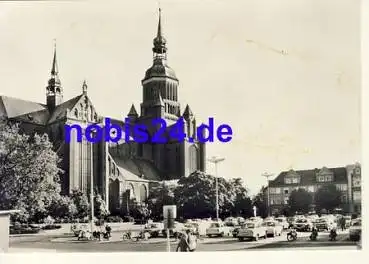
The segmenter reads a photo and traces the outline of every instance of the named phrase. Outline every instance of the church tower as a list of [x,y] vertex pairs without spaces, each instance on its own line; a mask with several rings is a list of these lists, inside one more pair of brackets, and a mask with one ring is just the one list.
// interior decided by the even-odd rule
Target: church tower
[[50,111],[53,111],[57,105],[61,104],[63,101],[63,92],[58,74],[58,68],[56,54],[56,45],[54,48],[53,64],[52,62],[51,76],[48,82],[48,86],[46,88],[46,102],[48,107]]
[[153,65],[146,72],[144,79],[142,80],[143,92],[143,100],[141,104],[141,117],[145,119],[148,118],[163,118],[169,123],[177,121],[180,115],[180,104],[178,101],[178,87],[179,83],[174,71],[174,70],[169,67],[167,63],[167,48],[166,46],[167,42],[163,35],[161,17],[161,11],[159,8],[159,19],[157,31],[157,34],[153,41]]

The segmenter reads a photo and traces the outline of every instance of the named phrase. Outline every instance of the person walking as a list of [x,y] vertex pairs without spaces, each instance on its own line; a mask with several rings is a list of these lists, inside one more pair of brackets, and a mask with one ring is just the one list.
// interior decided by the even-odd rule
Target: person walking
[[183,233],[180,235],[180,239],[176,249],[176,252],[180,251],[181,252],[187,252],[189,249],[188,238],[187,234]]
[[185,231],[187,232],[188,240],[188,247],[190,252],[194,252],[196,250],[197,244],[197,237],[190,232],[190,230]]

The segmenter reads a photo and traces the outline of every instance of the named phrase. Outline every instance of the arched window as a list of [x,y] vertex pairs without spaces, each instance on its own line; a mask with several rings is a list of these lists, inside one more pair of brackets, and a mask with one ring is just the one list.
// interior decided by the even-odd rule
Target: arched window
[[128,185],[128,189],[130,193],[130,199],[136,198],[135,197],[135,191],[134,187],[132,183],[129,183]]
[[74,114],[77,119],[78,117],[78,111],[77,107],[74,111]]
[[140,187],[140,202],[146,202],[147,198],[147,189],[145,185],[143,183]]

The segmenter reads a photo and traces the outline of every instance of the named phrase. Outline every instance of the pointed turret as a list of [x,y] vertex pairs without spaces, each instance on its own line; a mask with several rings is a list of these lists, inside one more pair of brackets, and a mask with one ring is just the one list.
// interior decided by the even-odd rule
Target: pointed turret
[[132,105],[129,112],[127,116],[130,117],[132,117],[137,118],[138,116],[138,114],[134,105],[133,103]]
[[185,120],[189,120],[193,118],[194,116],[194,115],[188,104],[187,104],[185,109],[183,113],[183,117]]
[[54,44],[54,52],[52,65],[51,70],[51,74],[50,78],[48,82],[48,86],[46,88],[47,100],[47,104],[50,110],[52,110],[58,105],[62,103],[63,99],[63,92],[58,74],[57,56],[56,53],[56,44]]
[[82,92],[83,94],[87,94],[87,89],[88,87],[85,79],[82,86]]

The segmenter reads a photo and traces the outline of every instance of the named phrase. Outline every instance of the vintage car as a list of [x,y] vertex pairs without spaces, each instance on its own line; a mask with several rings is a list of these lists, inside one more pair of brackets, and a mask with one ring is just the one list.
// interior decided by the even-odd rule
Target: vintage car
[[361,219],[353,219],[351,225],[349,229],[349,239],[352,241],[359,241],[361,238],[362,229],[361,224]]
[[206,230],[206,236],[210,237],[215,236],[230,236],[231,234],[231,228],[228,226],[224,225],[224,223],[220,222],[214,222],[210,224],[210,225]]
[[288,220],[287,222],[287,218],[283,217],[278,217],[275,219],[283,228],[284,229],[288,229],[289,225]]
[[235,226],[239,225],[237,218],[231,217],[229,217],[224,220],[224,224],[227,226]]
[[237,238],[240,227],[241,228],[239,225],[238,227],[234,227],[232,231],[232,236],[235,238]]
[[[171,237],[175,236],[173,237],[178,237],[179,234],[185,231],[185,227],[184,224],[178,222],[174,222],[174,228],[169,230],[169,236]],[[165,238],[167,236],[167,232],[166,229],[163,229],[162,233]]]
[[294,224],[293,223],[295,229],[298,231],[311,231],[313,227],[313,223],[307,219],[301,218],[299,219],[297,219]]
[[331,229],[332,227],[329,222],[326,218],[321,218],[317,219],[314,223],[314,225],[318,231],[326,230],[327,231]]
[[162,232],[164,228],[164,224],[159,222],[160,223],[152,222],[154,223],[147,224],[147,226],[145,228],[145,232],[148,232],[150,235],[150,237],[159,237]]
[[343,217],[345,220],[345,227],[348,228],[351,226],[352,217],[350,216],[343,216]]
[[262,226],[265,226],[266,230],[266,234],[267,238],[269,236],[275,237],[276,236],[280,236],[283,230],[283,228],[278,221],[266,221],[262,223]]
[[262,225],[262,222],[256,221],[248,221],[250,222],[246,222],[239,230],[237,236],[239,240],[240,241],[244,241],[245,239],[249,239],[257,241],[260,237],[266,238],[266,227]]
[[184,228],[186,230],[184,231],[189,230],[192,234],[197,235],[199,234],[199,223],[191,222],[193,223],[188,223],[184,224]]

